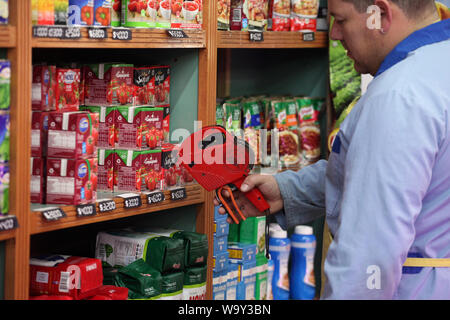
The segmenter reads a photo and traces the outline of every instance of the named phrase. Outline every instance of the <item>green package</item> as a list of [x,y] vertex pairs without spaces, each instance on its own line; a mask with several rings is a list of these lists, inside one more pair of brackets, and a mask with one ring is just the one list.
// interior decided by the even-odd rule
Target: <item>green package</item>
[[183,292],[184,272],[176,272],[174,273],[168,273],[162,275],[161,288],[161,294],[158,298],[158,300],[182,300]]
[[119,269],[116,278],[116,286],[125,287],[129,289],[129,299],[156,299],[162,294],[162,277],[160,273],[149,265],[142,259],[138,259],[127,266]]
[[239,224],[232,223],[230,224],[229,225],[228,242],[239,242],[240,240],[240,225],[242,222]]
[[118,276],[119,270],[123,267],[116,268],[110,267],[106,267],[104,266],[102,267],[103,271],[103,285],[112,285],[117,286],[117,284],[116,280]]
[[266,216],[260,216],[258,217],[250,217],[245,220],[240,222],[239,238],[239,242],[247,244],[256,244],[257,250],[256,254],[265,256],[266,240],[265,234],[266,220]]
[[224,106],[225,110],[225,127],[227,131],[234,134],[238,134],[241,129],[241,108],[239,103],[235,103],[225,102]]
[[142,232],[148,232],[157,234],[175,239],[181,240],[184,242],[185,254],[184,253],[185,259],[184,264],[186,268],[187,267],[198,266],[206,264],[208,255],[208,240],[206,235],[194,232],[179,230],[168,229],[160,228],[136,228],[135,231]]
[[184,270],[183,295],[183,300],[206,300],[206,289],[207,269],[207,265],[199,267],[191,267]]
[[179,239],[174,239],[156,234],[130,231],[131,230],[114,230],[116,231],[99,232],[97,236],[96,249],[95,256],[102,261],[104,266],[126,266],[138,259],[142,258],[152,267],[160,272],[179,271],[184,269],[184,258],[185,250],[184,241]]
[[137,27],[152,28],[156,27],[156,23],[157,11],[150,7],[148,11],[139,7],[135,1],[129,0],[121,0],[122,7],[121,14],[121,27]]
[[67,24],[68,12],[69,1],[67,0],[54,0],[54,24],[57,25],[65,25]]
[[224,119],[225,118],[224,107],[222,103],[221,102],[217,102],[216,105],[216,124],[221,126],[225,126]]
[[9,110],[10,108],[10,84],[11,68],[10,61],[6,60],[0,60],[0,110]]
[[255,294],[255,300],[266,300],[267,298],[267,286],[268,270],[267,265],[268,267],[268,262],[266,257],[261,255],[256,257],[256,271]]
[[10,159],[10,115],[8,112],[4,112],[0,111],[0,163],[8,163]]

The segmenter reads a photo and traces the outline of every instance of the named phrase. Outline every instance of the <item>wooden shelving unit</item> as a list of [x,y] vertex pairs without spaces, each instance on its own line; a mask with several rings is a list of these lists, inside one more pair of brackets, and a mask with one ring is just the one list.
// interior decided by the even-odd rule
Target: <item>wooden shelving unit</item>
[[185,30],[188,37],[181,39],[169,38],[165,30],[132,29],[132,41],[113,40],[111,36],[112,28],[108,29],[108,38],[103,40],[90,39],[87,34],[87,29],[81,29],[81,38],[72,40],[33,37],[31,22],[31,0],[10,1],[9,26],[0,26],[0,47],[7,49],[7,57],[11,62],[11,109],[10,214],[16,217],[19,225],[17,229],[0,232],[0,241],[5,241],[5,299],[27,300],[29,296],[29,265],[31,236],[53,231],[170,209],[194,205],[196,209],[196,231],[208,235],[210,254],[208,258],[207,299],[212,299],[212,269],[213,231],[213,193],[204,191],[198,184],[186,186],[187,196],[184,200],[171,201],[166,191],[166,200],[153,206],[146,203],[145,195],[140,195],[143,205],[137,209],[123,209],[123,199],[115,198],[117,210],[86,217],[78,217],[73,206],[61,207],[67,216],[56,221],[46,221],[35,206],[30,207],[30,155],[31,133],[30,123],[31,115],[31,82],[33,49],[46,48],[52,49],[79,48],[88,50],[97,48],[108,49],[180,49],[191,48],[198,49],[198,119],[205,125],[215,124],[215,107],[217,91],[218,63],[217,59],[218,49],[253,48],[322,48],[327,46],[327,35],[323,32],[316,33],[314,41],[303,41],[300,33],[264,32],[264,42],[250,42],[248,32],[228,32],[216,30],[216,1],[203,1],[203,30]]

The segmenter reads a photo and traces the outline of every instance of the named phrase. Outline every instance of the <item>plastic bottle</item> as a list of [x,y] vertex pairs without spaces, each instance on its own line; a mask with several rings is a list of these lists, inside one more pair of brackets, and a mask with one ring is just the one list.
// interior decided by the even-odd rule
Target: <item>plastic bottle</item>
[[266,299],[269,300],[273,300],[272,282],[273,278],[274,267],[274,263],[272,259],[268,259],[268,264],[267,283],[267,290]]
[[289,264],[290,246],[290,240],[287,236],[287,232],[283,230],[272,230],[269,242],[269,250],[270,256],[274,263],[274,269],[272,281],[272,286],[273,300],[289,300],[289,272],[288,268]]
[[314,257],[316,246],[316,239],[313,233],[313,229],[309,226],[299,225],[295,227],[294,232],[291,237],[291,244],[292,248],[291,253],[290,293],[291,299],[302,300],[312,300],[315,295],[314,259]]

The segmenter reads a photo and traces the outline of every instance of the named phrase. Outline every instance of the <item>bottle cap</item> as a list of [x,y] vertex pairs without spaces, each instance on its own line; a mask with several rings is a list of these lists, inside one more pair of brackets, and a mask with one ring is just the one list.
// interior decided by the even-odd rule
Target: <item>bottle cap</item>
[[271,230],[269,234],[271,238],[287,238],[287,231],[280,229],[274,229],[276,230]]
[[311,226],[301,225],[297,225],[295,228],[294,232],[295,234],[308,235],[312,235],[313,233],[313,228]]

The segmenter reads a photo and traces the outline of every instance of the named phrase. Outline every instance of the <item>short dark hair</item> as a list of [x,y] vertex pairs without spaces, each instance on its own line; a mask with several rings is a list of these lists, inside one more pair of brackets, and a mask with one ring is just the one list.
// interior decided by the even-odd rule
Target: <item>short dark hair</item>
[[[433,8],[435,8],[435,0],[388,0],[395,4],[402,9],[409,18],[416,18],[420,17],[429,12]],[[369,6],[374,4],[374,0],[342,0],[345,2],[353,3],[356,9],[360,12],[365,12]]]

